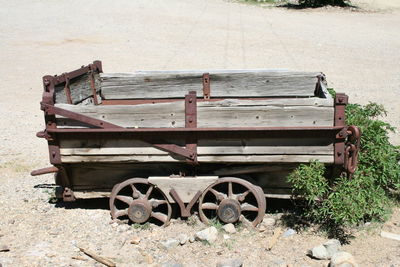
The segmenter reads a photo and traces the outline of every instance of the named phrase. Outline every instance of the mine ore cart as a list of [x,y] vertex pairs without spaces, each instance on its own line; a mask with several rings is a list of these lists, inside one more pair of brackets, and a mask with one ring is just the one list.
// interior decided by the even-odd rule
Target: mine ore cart
[[41,108],[44,112],[46,128],[36,136],[47,139],[48,144],[51,167],[33,171],[32,175],[55,172],[56,184],[62,188],[63,201],[72,201],[78,198],[100,196],[110,197],[111,218],[126,220],[136,223],[151,221],[164,225],[168,224],[172,214],[171,204],[176,203],[182,217],[189,217],[196,209],[204,223],[217,216],[224,224],[247,220],[255,226],[262,221],[266,207],[266,197],[290,197],[290,187],[285,178],[298,164],[316,160],[330,166],[332,171],[353,173],[356,167],[360,133],[357,127],[345,125],[345,106],[349,97],[338,93],[333,99],[326,89],[325,76],[321,73],[268,70],[202,71],[142,71],[131,73],[103,73],[100,60],[88,65],[61,75],[43,77],[44,90]]

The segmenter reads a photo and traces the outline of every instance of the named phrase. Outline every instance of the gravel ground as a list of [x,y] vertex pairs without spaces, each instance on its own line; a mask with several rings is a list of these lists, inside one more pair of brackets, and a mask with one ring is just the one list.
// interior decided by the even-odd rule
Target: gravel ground
[[[43,118],[39,106],[42,88],[41,77],[46,74],[62,73],[97,59],[102,60],[105,72],[121,72],[150,69],[170,70],[175,69],[278,68],[299,70],[322,71],[327,75],[329,84],[338,91],[349,93],[351,102],[364,103],[371,101],[383,103],[389,111],[387,121],[400,128],[398,96],[400,85],[400,4],[393,0],[376,1],[372,0],[354,1],[362,10],[330,8],[311,10],[289,10],[281,8],[266,8],[216,0],[192,1],[84,1],[30,1],[1,1],[0,18],[0,94],[0,209],[3,213],[0,219],[0,246],[9,246],[10,252],[0,252],[0,263],[4,266],[98,266],[95,262],[78,251],[77,246],[88,248],[117,262],[117,266],[139,266],[180,263],[186,266],[215,266],[216,262],[226,258],[241,258],[246,266],[282,266],[287,263],[296,266],[326,266],[329,261],[315,261],[306,256],[306,250],[327,240],[323,235],[316,235],[311,229],[280,240],[270,252],[265,249],[272,235],[273,227],[261,232],[245,229],[225,240],[221,232],[217,242],[210,245],[200,242],[189,243],[165,251],[160,242],[184,233],[190,236],[205,227],[200,223],[190,226],[186,221],[176,220],[166,229],[153,226],[146,230],[111,224],[106,201],[85,201],[66,206],[49,202],[53,179],[50,175],[29,177],[31,169],[48,166],[47,149],[44,141],[35,137],[35,133],[43,128]],[[378,237],[381,229],[400,234],[400,212],[398,208],[385,225],[370,225],[361,229],[349,245],[345,245],[343,249],[353,254],[360,266],[400,266],[400,242]],[[392,134],[393,143],[400,144],[400,135]],[[138,246],[129,242],[134,237],[141,237]],[[279,217],[279,214],[268,214],[267,217]]]

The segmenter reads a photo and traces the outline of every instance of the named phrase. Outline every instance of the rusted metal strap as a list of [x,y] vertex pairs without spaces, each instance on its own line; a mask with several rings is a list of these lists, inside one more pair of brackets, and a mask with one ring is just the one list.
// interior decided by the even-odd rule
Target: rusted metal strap
[[203,95],[204,99],[210,99],[211,95],[210,94],[210,78],[209,73],[204,73],[202,77],[203,87]]
[[[197,128],[197,100],[196,91],[190,91],[189,94],[185,95],[185,128]],[[192,163],[197,163],[197,138],[195,134],[192,134],[186,138],[186,149],[193,152],[194,156],[189,159]]]
[[184,157],[192,161],[196,158],[196,152],[186,148],[183,148],[177,145],[173,144],[153,144],[151,141],[147,140],[143,140],[148,143],[149,143],[154,147],[164,151],[173,153]]
[[64,90],[66,95],[67,101],[68,104],[72,104],[72,100],[70,88],[70,77],[69,79],[68,74],[64,74],[66,82],[65,83]]
[[179,206],[181,211],[181,216],[183,217],[187,217],[191,216],[191,210],[195,204],[198,200],[202,193],[201,191],[198,191],[196,194],[189,203],[185,206],[184,202],[181,199],[175,189],[171,189],[169,193],[171,196]]
[[102,69],[102,65],[101,61],[94,61],[93,63],[86,66],[81,66],[81,68],[75,70],[70,72],[64,73],[62,75],[56,76],[58,75],[53,76],[49,76],[54,78],[54,84],[57,85],[66,82],[66,75],[69,79],[73,79],[78,77],[89,72],[91,70],[99,73],[103,72]]
[[90,72],[89,70],[90,86],[92,91],[93,99],[95,105],[98,105],[97,92],[95,86],[95,84],[94,73],[96,69],[96,66],[94,64],[90,64],[89,66]]
[[43,168],[35,170],[31,172],[31,176],[35,176],[51,173],[55,173],[59,171],[60,170],[56,167],[46,167],[48,168]]
[[110,128],[125,128],[102,120],[97,119],[87,116],[74,112],[63,109],[52,105],[46,104],[42,102],[41,104],[42,110],[44,110],[46,114],[56,114],[65,117],[97,127],[105,129]]
[[336,136],[334,147],[334,164],[337,165],[344,166],[345,162],[345,143],[347,136],[347,129],[345,126],[345,108],[348,101],[348,96],[342,93],[337,93],[335,98],[334,107],[334,126],[343,126],[343,128]]

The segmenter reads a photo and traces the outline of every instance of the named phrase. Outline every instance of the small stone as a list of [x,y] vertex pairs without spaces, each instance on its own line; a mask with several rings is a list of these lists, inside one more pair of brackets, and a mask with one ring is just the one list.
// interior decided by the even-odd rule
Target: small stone
[[190,237],[189,238],[189,242],[191,243],[195,242],[195,238],[196,237],[192,236]]
[[160,266],[163,267],[182,267],[184,266],[180,263],[167,262],[165,263],[164,263]]
[[110,225],[114,228],[116,228],[119,224],[116,222],[114,222]]
[[184,245],[188,240],[189,239],[187,235],[185,234],[180,234],[178,237],[178,238],[180,245]]
[[243,265],[243,260],[239,259],[226,259],[217,263],[216,267],[242,267]]
[[215,241],[217,239],[218,233],[217,229],[213,226],[210,227],[196,233],[195,236],[196,239],[200,241],[207,241],[211,243]]
[[329,264],[329,267],[358,267],[353,257],[350,253],[344,252],[338,252],[333,255]]
[[323,246],[325,247],[328,254],[328,259],[329,259],[336,253],[340,250],[341,246],[341,245],[340,241],[335,239],[331,239],[324,243]]
[[152,264],[154,261],[153,257],[149,254],[145,254],[147,255],[145,256],[147,264]]
[[296,234],[296,231],[290,228],[289,229],[285,231],[282,235],[284,237],[288,237],[293,235]]
[[161,243],[162,247],[167,250],[177,247],[179,245],[179,241],[175,239],[167,239],[169,240],[161,241]]
[[227,224],[226,224],[222,227],[224,231],[230,234],[232,234],[236,233],[236,230],[235,226],[231,223]]
[[267,230],[267,228],[263,225],[262,224],[258,227],[258,231],[261,232],[263,232]]
[[313,258],[317,259],[324,260],[328,259],[329,256],[327,251],[325,247],[326,246],[320,245],[316,247],[315,247],[311,250],[310,250],[308,254]]
[[136,236],[132,237],[132,238],[130,242],[131,244],[135,244],[136,245],[140,243],[141,239],[139,236]]
[[277,221],[273,218],[264,218],[261,224],[263,226],[267,228],[269,228],[275,226],[276,222]]
[[225,240],[230,239],[230,236],[226,234],[223,234],[223,237]]

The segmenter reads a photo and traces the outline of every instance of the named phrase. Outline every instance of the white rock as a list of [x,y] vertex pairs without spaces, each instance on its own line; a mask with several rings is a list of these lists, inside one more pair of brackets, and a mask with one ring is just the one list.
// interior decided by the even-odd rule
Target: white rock
[[178,238],[180,245],[184,245],[188,240],[189,239],[187,235],[185,234],[180,234],[178,237]]
[[180,242],[178,240],[174,239],[167,239],[169,240],[162,241],[160,242],[163,248],[164,248],[168,250],[170,249],[178,246]]
[[230,236],[226,234],[223,234],[223,237],[225,240],[230,239]]
[[309,255],[314,258],[324,260],[328,259],[329,256],[327,251],[325,247],[326,246],[320,245],[316,247],[309,251]]
[[339,240],[333,239],[331,239],[329,240],[322,245],[325,247],[328,254],[328,259],[329,259],[336,253],[340,250],[341,246],[341,244]]
[[189,237],[189,242],[192,243],[195,241],[195,237],[194,236],[190,236],[192,237]]
[[132,237],[132,238],[130,242],[132,244],[136,244],[136,245],[140,243],[141,239],[139,236],[136,236]]
[[234,225],[231,223],[227,224],[226,224],[222,227],[225,232],[232,234],[236,233],[236,229]]
[[350,253],[344,252],[338,252],[333,255],[329,264],[329,267],[358,267],[353,257]]
[[196,239],[202,241],[207,241],[211,243],[215,241],[217,238],[218,233],[217,229],[213,226],[212,226],[196,233],[195,236]]
[[217,263],[216,267],[242,267],[243,265],[243,260],[239,259],[226,259]]
[[267,228],[273,227],[276,223],[276,220],[273,218],[264,218],[261,224],[262,225]]

